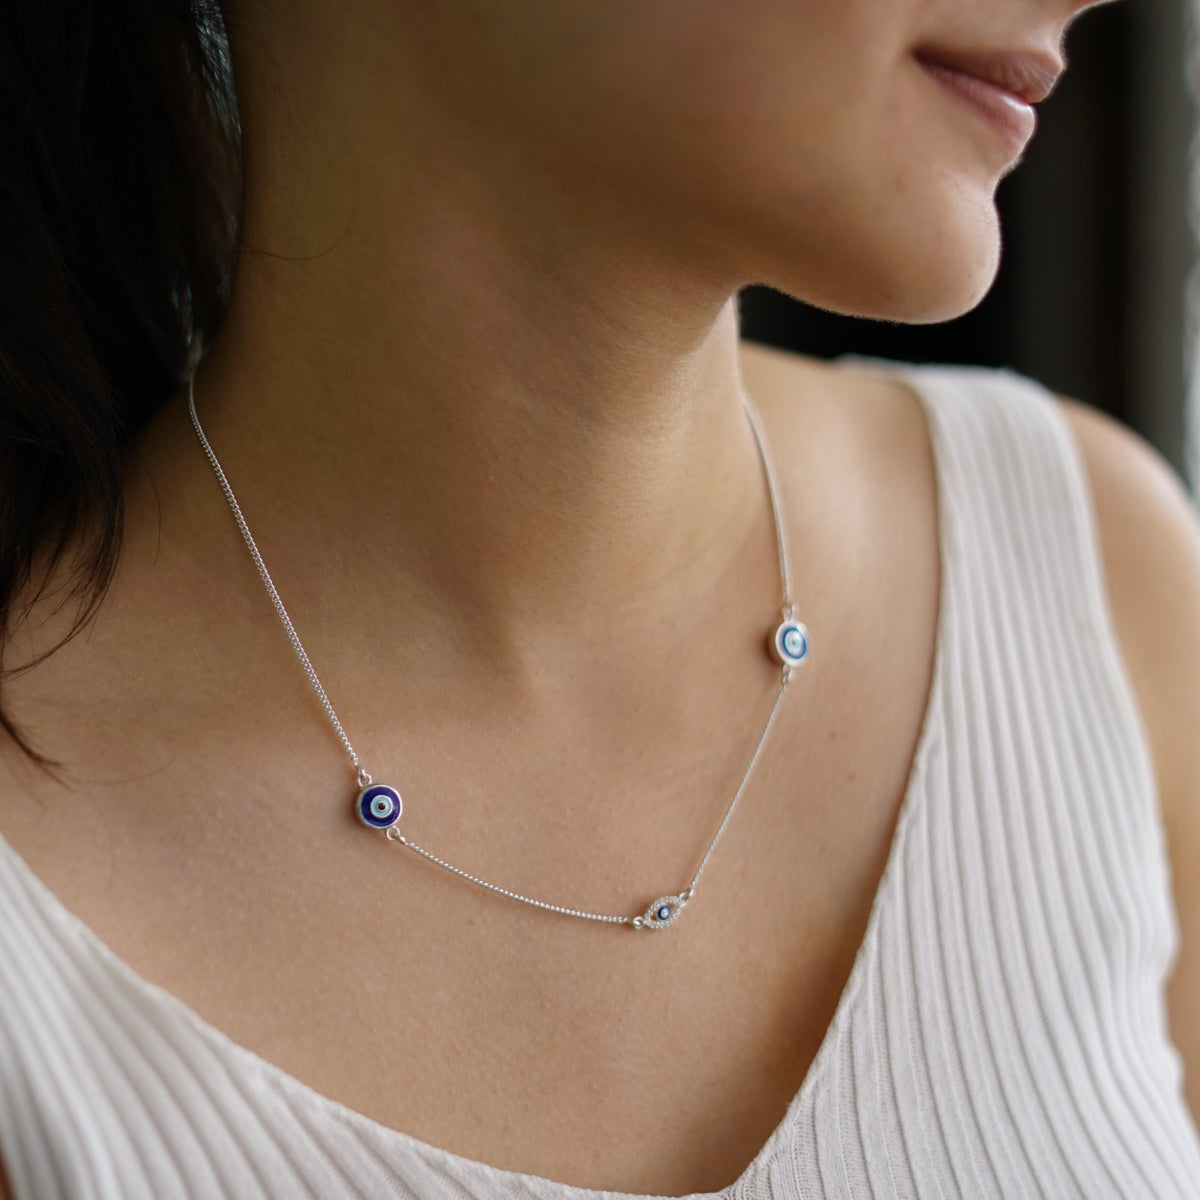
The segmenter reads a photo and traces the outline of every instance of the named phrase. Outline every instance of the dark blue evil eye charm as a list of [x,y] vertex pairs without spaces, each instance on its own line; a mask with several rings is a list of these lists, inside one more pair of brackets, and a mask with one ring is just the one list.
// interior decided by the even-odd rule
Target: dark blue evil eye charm
[[780,624],[776,630],[771,641],[772,656],[781,664],[789,667],[799,665],[808,654],[809,646],[807,629],[802,623],[789,619]]
[[642,916],[633,920],[634,928],[662,929],[674,923],[678,918],[686,902],[684,896],[671,895],[661,897],[652,903]]
[[356,804],[356,810],[360,820],[370,828],[381,830],[388,829],[398,821],[403,811],[403,805],[399,793],[391,787],[380,784],[373,784],[360,791]]

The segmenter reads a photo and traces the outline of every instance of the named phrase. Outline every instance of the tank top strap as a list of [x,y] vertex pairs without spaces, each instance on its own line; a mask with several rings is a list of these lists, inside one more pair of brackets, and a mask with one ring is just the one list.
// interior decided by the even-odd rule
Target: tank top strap
[[[995,718],[1008,721],[1039,703],[1052,705],[1059,721],[1094,707],[1087,720],[1102,734],[1108,751],[1121,766],[1120,801],[1152,860],[1162,863],[1162,882],[1168,885],[1165,840],[1149,743],[1118,641],[1110,607],[1090,481],[1082,454],[1059,400],[1041,384],[1008,370],[952,367],[900,367],[898,376],[923,399],[937,464],[944,569],[955,574],[953,592],[961,609],[947,635],[988,647],[1010,679],[1010,711]],[[1174,944],[1173,907],[1165,895],[1163,916]],[[974,654],[981,672],[987,659]]]

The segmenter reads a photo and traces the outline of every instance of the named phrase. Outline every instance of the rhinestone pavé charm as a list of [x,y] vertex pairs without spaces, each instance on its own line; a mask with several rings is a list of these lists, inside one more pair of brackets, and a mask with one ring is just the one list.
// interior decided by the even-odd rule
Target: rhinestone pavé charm
[[808,633],[806,627],[800,622],[790,618],[784,620],[775,631],[771,641],[771,647],[774,658],[785,667],[793,667],[798,665],[806,658],[809,648]]
[[631,923],[635,929],[649,929],[656,930],[666,928],[676,921],[690,897],[688,893],[678,895],[669,895],[661,897],[654,901],[641,916],[635,917]]
[[380,784],[371,784],[361,790],[356,801],[356,811],[359,818],[368,827],[378,830],[386,830],[395,825],[403,812],[403,804],[399,793],[394,788]]

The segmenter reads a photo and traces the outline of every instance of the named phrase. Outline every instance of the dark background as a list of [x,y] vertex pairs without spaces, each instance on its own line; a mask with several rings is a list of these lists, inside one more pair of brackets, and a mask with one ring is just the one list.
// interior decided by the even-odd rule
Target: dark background
[[1185,84],[1184,0],[1131,0],[1086,13],[1068,41],[1070,69],[1054,95],[1041,106],[1040,130],[1022,166],[1002,184],[998,199],[1005,233],[1004,263],[992,292],[978,309],[959,320],[938,326],[910,327],[836,317],[761,287],[743,293],[743,330],[747,337],[825,357],[856,353],[914,362],[959,362],[1011,367],[1111,413],[1149,438],[1182,473],[1186,459],[1184,294],[1193,252],[1187,217],[1187,151],[1193,128],[1192,106]]

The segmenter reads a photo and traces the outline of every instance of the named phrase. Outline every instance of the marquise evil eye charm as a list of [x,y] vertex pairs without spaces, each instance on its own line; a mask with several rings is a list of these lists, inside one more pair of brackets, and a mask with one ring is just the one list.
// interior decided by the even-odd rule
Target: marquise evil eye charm
[[396,824],[402,814],[403,806],[400,794],[394,788],[380,784],[370,784],[359,793],[356,803],[356,811],[359,818],[368,827],[379,830],[386,830]]
[[656,930],[666,928],[677,920],[689,897],[687,893],[679,895],[671,895],[660,897],[651,904],[642,916],[634,919],[633,924],[636,929],[649,929]]
[[798,621],[789,618],[783,621],[776,630],[771,640],[771,648],[775,659],[785,667],[793,667],[799,665],[807,656],[809,648],[808,633],[806,627]]

